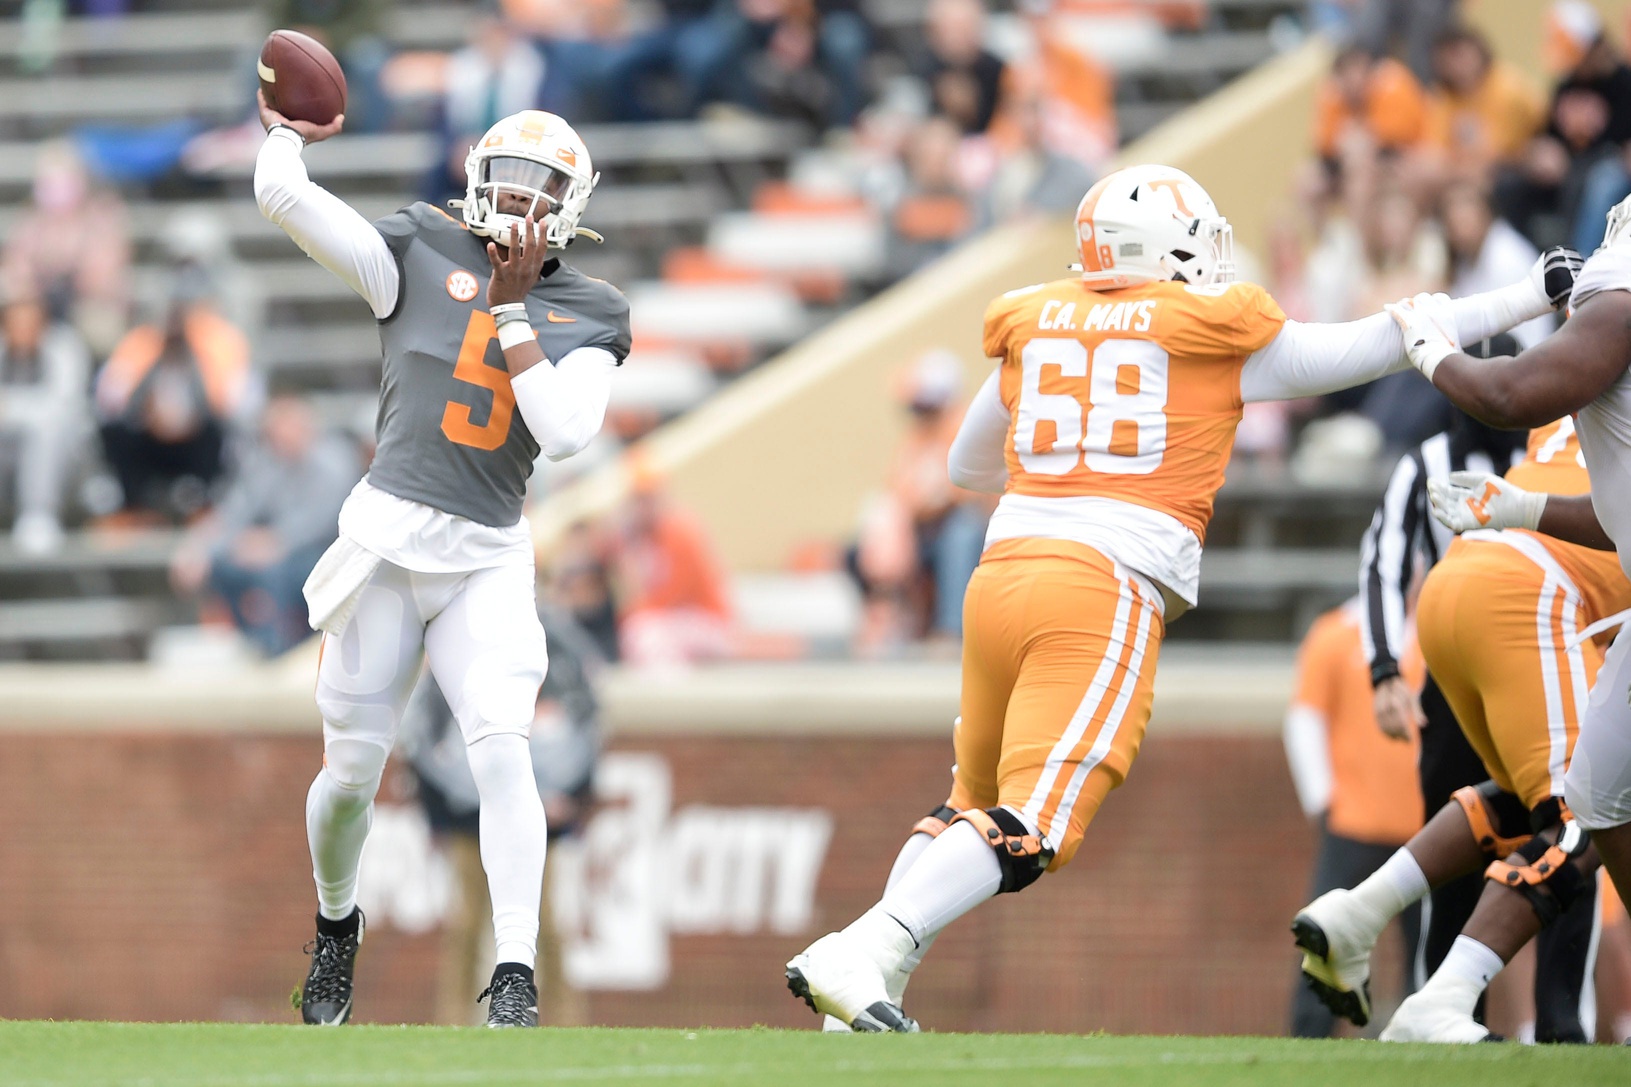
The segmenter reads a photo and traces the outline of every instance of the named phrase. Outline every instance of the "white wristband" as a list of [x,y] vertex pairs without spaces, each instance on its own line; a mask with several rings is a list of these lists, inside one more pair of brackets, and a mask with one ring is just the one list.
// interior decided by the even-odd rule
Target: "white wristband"
[[510,320],[499,326],[497,330],[497,338],[502,348],[506,350],[528,342],[535,342],[536,335],[530,324],[524,320]]
[[1444,343],[1421,349],[1411,355],[1411,360],[1423,375],[1431,382],[1434,373],[1443,359],[1452,354],[1460,353],[1460,349],[1450,344]]

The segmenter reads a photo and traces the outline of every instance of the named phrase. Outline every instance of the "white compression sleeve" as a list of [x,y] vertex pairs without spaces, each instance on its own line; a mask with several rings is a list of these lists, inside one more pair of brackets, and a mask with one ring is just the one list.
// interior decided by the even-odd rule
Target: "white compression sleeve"
[[536,959],[543,874],[546,860],[547,822],[533,770],[530,748],[526,736],[504,733],[482,737],[468,746],[469,765],[480,795],[479,842],[482,865],[487,874],[493,913],[496,958],[499,963],[517,962],[533,968]]
[[400,272],[388,245],[371,223],[343,201],[310,180],[300,154],[304,144],[294,131],[280,127],[271,130],[257,157],[254,185],[258,206],[265,217],[283,229],[309,256],[344,282],[368,302],[376,318],[385,318],[395,309],[400,285]]
[[1324,812],[1329,804],[1333,783],[1326,718],[1317,709],[1301,704],[1293,704],[1287,711],[1283,728],[1283,741],[1295,790],[1305,815],[1312,817]]
[[[1248,358],[1241,375],[1242,398],[1248,402],[1285,399],[1322,394],[1360,385],[1410,368],[1400,330],[1389,314],[1382,313],[1339,324],[1306,324],[1288,320],[1274,340]],[[1472,344],[1551,311],[1550,304],[1527,278],[1504,288],[1452,301],[1461,343]]]
[[604,348],[584,347],[572,351],[552,365],[547,359],[511,378],[511,387],[523,419],[549,460],[561,460],[582,450],[600,430],[610,395],[612,374],[617,366],[615,357]]
[[999,396],[999,369],[988,377],[972,399],[948,454],[948,473],[952,483],[965,489],[994,494],[1003,494],[1007,480],[1004,445],[1011,419]]

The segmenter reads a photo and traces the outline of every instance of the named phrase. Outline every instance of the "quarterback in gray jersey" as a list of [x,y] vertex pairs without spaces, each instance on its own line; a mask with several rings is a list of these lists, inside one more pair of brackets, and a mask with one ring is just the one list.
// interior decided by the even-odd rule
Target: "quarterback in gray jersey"
[[480,850],[489,882],[498,963],[487,998],[489,1026],[536,1026],[535,956],[546,841],[545,814],[533,779],[528,736],[548,657],[534,604],[533,546],[522,510],[527,478],[539,453],[557,460],[580,451],[602,426],[613,373],[630,350],[628,307],[619,291],[562,263],[555,254],[588,230],[578,224],[598,179],[584,143],[562,118],[535,110],[499,121],[468,154],[468,192],[457,217],[420,202],[371,224],[306,176],[301,149],[340,131],[343,117],[324,127],[284,118],[261,102],[268,137],[257,159],[255,186],[260,209],[314,259],[366,299],[379,323],[383,360],[375,460],[342,509],[339,540],[321,559],[305,587],[313,627],[324,632],[316,695],[324,726],[324,760],[307,796],[306,818],[319,907],[310,970],[302,992],[302,1018],[309,1024],[343,1024],[351,1014],[353,966],[365,927],[355,899],[358,865],[382,771],[425,658],[459,723],[480,797]]

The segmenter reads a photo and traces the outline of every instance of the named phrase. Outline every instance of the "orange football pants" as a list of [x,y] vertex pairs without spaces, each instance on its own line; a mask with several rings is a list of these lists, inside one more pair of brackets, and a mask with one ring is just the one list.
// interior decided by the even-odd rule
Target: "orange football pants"
[[988,550],[972,578],[965,595],[961,719],[955,733],[954,787],[947,804],[958,810],[1010,806],[1044,834],[1056,851],[1051,870],[1064,866],[1079,848],[1086,828],[1108,793],[1121,784],[1139,748],[1149,719],[1157,657],[1164,630],[1161,601],[1148,586],[1093,549],[1059,541],[1001,541]]
[[1418,640],[1427,664],[1468,739],[1496,783],[1532,809],[1550,797],[1563,795],[1563,780],[1578,732],[1580,715],[1603,658],[1603,650],[1592,641],[1568,645],[1592,620],[1577,586],[1533,537],[1520,537],[1522,549],[1496,540],[1465,539],[1428,573],[1417,607]]

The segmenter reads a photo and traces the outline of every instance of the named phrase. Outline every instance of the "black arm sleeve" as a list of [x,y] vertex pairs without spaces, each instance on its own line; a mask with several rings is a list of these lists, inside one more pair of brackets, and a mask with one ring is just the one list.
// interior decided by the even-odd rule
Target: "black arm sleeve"
[[1362,543],[1359,588],[1362,598],[1362,639],[1370,662],[1373,685],[1399,674],[1399,657],[1402,651],[1406,610],[1405,598],[1427,527],[1425,520],[1427,475],[1420,451],[1414,450],[1399,461]]

